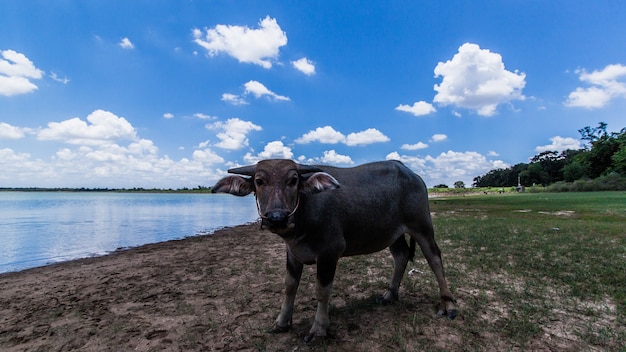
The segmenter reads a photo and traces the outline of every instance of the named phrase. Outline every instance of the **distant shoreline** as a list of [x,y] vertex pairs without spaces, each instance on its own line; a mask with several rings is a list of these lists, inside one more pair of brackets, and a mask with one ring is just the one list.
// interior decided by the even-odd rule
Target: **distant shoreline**
[[[211,194],[211,187],[199,186],[195,188],[186,188],[170,189],[150,188],[150,189],[138,187],[132,188],[83,188],[61,187],[57,188],[37,187],[0,187],[0,192],[72,192],[117,193],[160,193],[205,194]],[[437,197],[461,195],[469,195],[493,193],[512,193],[512,191],[506,187],[484,187],[480,188],[468,188],[452,189],[430,188],[427,190],[431,198]]]
[[20,188],[18,187],[0,187],[0,192],[84,192],[117,193],[192,193],[211,193],[211,187],[199,186],[195,188],[169,189],[160,189],[154,188],[150,189],[140,188],[51,188],[29,187]]

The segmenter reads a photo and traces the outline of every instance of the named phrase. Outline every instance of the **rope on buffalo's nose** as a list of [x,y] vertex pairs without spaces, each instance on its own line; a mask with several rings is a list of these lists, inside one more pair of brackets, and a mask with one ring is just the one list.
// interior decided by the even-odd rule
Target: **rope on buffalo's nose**
[[[262,215],[260,208],[260,203],[259,205],[258,197],[255,196],[255,200],[258,214],[261,219],[268,219],[266,216]],[[298,196],[296,205],[292,212],[287,216],[288,218],[294,215],[298,208],[300,203],[300,196],[299,198]]]
[[295,207],[292,212],[288,215],[288,218],[295,214],[295,213],[297,210],[299,206],[300,201],[300,197],[298,197],[297,200],[297,202]]
[[260,218],[263,219],[267,219],[267,217],[263,216],[261,213],[260,207],[258,199],[259,198],[255,196],[255,200],[257,209],[257,212]]

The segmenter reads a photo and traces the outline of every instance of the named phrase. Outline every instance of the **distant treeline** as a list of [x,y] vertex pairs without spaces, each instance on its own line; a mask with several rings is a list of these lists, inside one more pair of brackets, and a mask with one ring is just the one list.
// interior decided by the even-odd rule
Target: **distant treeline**
[[166,189],[150,188],[152,189],[141,188],[65,188],[43,188],[37,187],[15,188],[6,188],[0,187],[0,192],[11,192],[9,191],[18,192],[106,192],[129,193],[211,193],[211,187],[197,186],[199,187],[193,188]]
[[566,150],[559,153],[555,151],[545,151],[534,156],[529,163],[519,163],[509,168],[491,170],[487,174],[474,178],[473,187],[510,187],[517,186],[519,180],[522,186],[543,186],[555,191],[626,190],[626,128],[622,128],[620,132],[607,133],[607,123],[600,122],[597,127],[586,127],[578,130],[585,144],[584,148],[576,150]]

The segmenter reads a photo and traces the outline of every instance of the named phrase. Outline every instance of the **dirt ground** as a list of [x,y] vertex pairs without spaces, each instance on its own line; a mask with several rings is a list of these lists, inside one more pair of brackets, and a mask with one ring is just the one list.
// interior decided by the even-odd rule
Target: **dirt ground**
[[[286,333],[274,334],[267,332],[277,315],[282,301],[285,249],[279,236],[258,229],[257,223],[220,230],[212,235],[194,237],[122,250],[100,257],[84,259],[0,275],[0,350],[5,351],[249,351],[323,351],[464,350],[464,335],[478,333],[465,326],[462,300],[458,300],[461,315],[453,321],[434,317],[438,292],[425,263],[416,270],[424,279],[424,285],[402,285],[400,302],[390,306],[376,305],[376,298],[384,292],[392,270],[392,262],[388,250],[369,256],[345,258],[340,261],[331,302],[331,337],[306,345],[302,342],[315,315],[314,266],[306,267],[297,297],[292,330]],[[515,349],[492,335],[479,337],[490,350]],[[535,346],[545,350],[547,346]]]

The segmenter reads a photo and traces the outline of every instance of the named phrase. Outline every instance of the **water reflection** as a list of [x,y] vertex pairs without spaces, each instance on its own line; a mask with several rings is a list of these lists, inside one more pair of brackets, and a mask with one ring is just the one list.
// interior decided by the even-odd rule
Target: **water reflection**
[[213,231],[224,226],[232,226],[253,221],[257,218],[256,208],[253,197],[235,197],[230,195],[184,194],[93,193],[11,192],[0,192],[0,272],[13,271],[81,257],[104,254],[121,247],[128,247],[180,238]]

